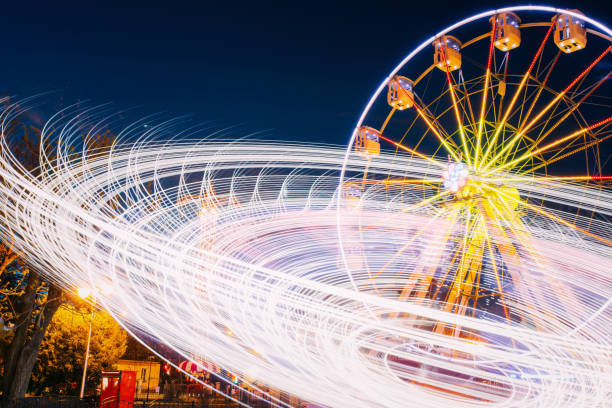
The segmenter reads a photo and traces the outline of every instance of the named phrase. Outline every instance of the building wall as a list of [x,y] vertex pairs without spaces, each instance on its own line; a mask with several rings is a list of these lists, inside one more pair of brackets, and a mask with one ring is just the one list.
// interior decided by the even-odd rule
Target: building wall
[[144,393],[155,393],[159,384],[160,374],[160,363],[153,361],[121,360],[119,360],[115,365],[115,370],[127,370],[136,372],[136,389],[137,397],[140,397]]

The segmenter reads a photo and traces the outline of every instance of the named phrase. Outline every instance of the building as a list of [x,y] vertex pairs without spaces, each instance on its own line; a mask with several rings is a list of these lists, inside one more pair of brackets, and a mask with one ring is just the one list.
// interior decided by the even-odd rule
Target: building
[[127,370],[136,372],[136,398],[141,398],[148,394],[150,398],[159,393],[160,375],[160,362],[149,360],[128,360],[122,359],[117,361],[114,368],[117,370]]

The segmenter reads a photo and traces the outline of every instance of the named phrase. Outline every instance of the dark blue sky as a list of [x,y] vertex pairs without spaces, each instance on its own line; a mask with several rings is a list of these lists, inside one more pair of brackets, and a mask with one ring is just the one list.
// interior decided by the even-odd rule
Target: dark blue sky
[[[86,99],[95,103],[114,102],[120,109],[140,105],[146,113],[166,111],[173,115],[192,114],[197,121],[214,120],[217,127],[242,124],[236,135],[268,129],[266,136],[281,139],[338,143],[345,143],[360,111],[377,84],[408,51],[435,32],[467,15],[512,3],[496,1],[491,3],[470,0],[449,5],[439,2],[382,1],[334,3],[322,2],[242,3],[231,1],[199,2],[180,2],[176,1],[132,3],[128,7],[121,2],[78,3],[44,2],[21,5],[11,2],[3,5],[1,30],[3,42],[0,69],[3,93],[23,97],[47,90],[59,91],[64,104]],[[585,13],[597,16],[604,22],[612,23],[612,8],[604,2],[581,2],[579,8]],[[554,5],[568,7],[572,2],[562,1]]]

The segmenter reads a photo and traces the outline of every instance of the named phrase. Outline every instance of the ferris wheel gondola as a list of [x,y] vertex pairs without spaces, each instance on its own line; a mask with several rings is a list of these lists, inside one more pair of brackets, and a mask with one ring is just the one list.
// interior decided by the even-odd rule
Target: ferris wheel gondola
[[[352,143],[347,150],[341,184],[361,182],[358,227],[363,248],[360,264],[344,262],[357,290],[433,308],[455,316],[498,320],[508,325],[542,331],[571,330],[572,326],[562,315],[542,316],[553,302],[567,302],[564,308],[585,308],[579,294],[573,293],[570,283],[556,282],[549,272],[554,261],[543,254],[538,243],[541,225],[552,225],[601,245],[612,246],[609,237],[589,225],[592,214],[575,214],[572,219],[556,210],[560,203],[547,202],[544,191],[536,201],[526,192],[534,185],[563,189],[564,183],[580,183],[602,188],[601,183],[608,179],[609,165],[601,158],[612,135],[612,91],[606,82],[611,73],[601,75],[601,68],[612,62],[610,31],[578,11],[547,8],[515,7],[483,14],[467,20],[438,35],[433,39],[433,65],[427,62],[428,49],[424,43],[398,66],[378,89],[362,115]],[[458,322],[422,320],[415,316],[383,315],[379,317],[459,340],[448,353],[471,361],[473,366],[490,373],[494,369],[480,365],[478,354],[462,352],[465,341],[490,345],[501,341],[508,348],[522,347],[511,339],[501,340]],[[365,157],[363,143],[365,131],[377,136],[376,155],[369,155],[361,170],[347,164],[355,152]],[[422,174],[402,174],[402,163],[415,159],[423,165]],[[373,123],[384,106],[379,96],[386,85],[388,112],[381,126]],[[392,259],[377,257],[374,242],[395,248]],[[569,61],[562,55],[579,51],[582,59]],[[432,370],[429,385],[443,380]],[[504,392],[510,392],[497,377],[492,381]],[[417,383],[422,374],[400,377]],[[345,247],[343,232],[339,230],[340,246]],[[338,214],[341,220],[346,207],[340,206]],[[409,250],[419,247],[417,255]],[[575,173],[567,176],[567,168]]]

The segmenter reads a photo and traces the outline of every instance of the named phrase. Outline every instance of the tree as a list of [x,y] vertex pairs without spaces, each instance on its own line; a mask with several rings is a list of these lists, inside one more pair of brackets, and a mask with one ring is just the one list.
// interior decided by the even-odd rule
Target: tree
[[[109,314],[102,311],[95,311],[92,315],[89,308],[63,304],[55,315],[42,343],[32,375],[31,390],[39,394],[46,390],[55,394],[65,392],[78,393],[80,387],[89,329],[90,319],[92,326],[92,331],[88,364],[86,389],[92,389],[99,383],[101,370],[110,369],[125,352],[127,348],[127,334]],[[75,388],[74,383],[79,386]]]
[[[25,396],[40,346],[46,331],[60,305],[65,301],[66,297],[61,287],[45,278],[44,271],[33,270],[27,262],[13,247],[10,241],[3,232],[4,228],[0,224],[0,235],[4,237],[0,242],[0,312],[3,323],[3,329],[10,328],[8,335],[3,332],[0,338],[2,352],[2,406],[7,407],[13,406],[15,400]],[[27,116],[27,110],[23,113],[12,118],[9,123],[4,123],[2,136],[11,147],[12,152],[23,166],[19,169],[30,177],[36,177],[40,172],[41,130]],[[103,155],[114,141],[114,137],[108,131],[83,139],[84,149]],[[45,146],[48,158],[53,159],[54,146]],[[4,216],[0,210],[0,220]],[[0,184],[7,181],[0,179]]]
[[13,262],[20,267],[14,269],[22,270],[25,288],[18,287],[14,293],[4,297],[5,303],[12,305],[13,317],[8,319],[14,321],[14,329],[5,346],[2,383],[3,393],[3,402],[5,406],[11,406],[11,402],[25,395],[35,360],[45,332],[52,318],[62,301],[62,292],[60,288],[43,280],[38,272],[29,269],[20,258],[16,258]]

